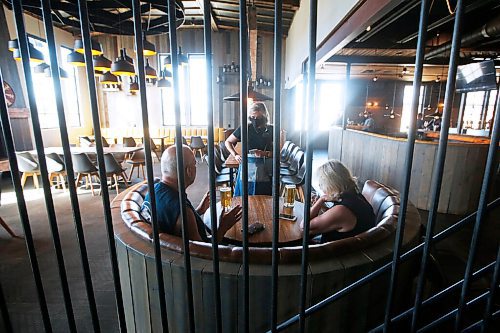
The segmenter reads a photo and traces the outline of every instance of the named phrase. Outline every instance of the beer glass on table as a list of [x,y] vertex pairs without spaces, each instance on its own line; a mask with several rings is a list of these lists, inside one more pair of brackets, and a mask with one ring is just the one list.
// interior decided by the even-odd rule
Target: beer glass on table
[[294,185],[285,185],[284,202],[284,207],[294,207],[295,198],[296,194],[296,186]]
[[230,207],[231,207],[232,197],[231,188],[229,187],[222,187],[220,189],[221,205],[225,212],[229,211]]

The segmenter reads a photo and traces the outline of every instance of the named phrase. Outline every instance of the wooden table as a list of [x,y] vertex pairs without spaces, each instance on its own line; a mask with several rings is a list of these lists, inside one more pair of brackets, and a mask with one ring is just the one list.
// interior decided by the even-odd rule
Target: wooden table
[[[249,196],[249,218],[248,225],[258,222],[264,224],[265,229],[253,235],[249,235],[249,243],[255,246],[270,246],[272,243],[272,238],[273,230],[272,225],[273,221],[272,208],[272,197],[264,195],[257,195],[253,196]],[[284,211],[283,204],[283,198],[280,198],[280,212],[296,215],[298,220],[292,221],[281,219],[279,221],[279,244],[283,245],[293,243],[299,243],[302,238],[302,231],[300,228],[300,224],[303,219],[303,203],[295,201],[295,208],[284,208],[288,211]],[[242,223],[241,219],[230,229],[226,232],[225,237],[232,243],[240,245],[243,242]],[[211,226],[210,217],[210,209],[204,214],[204,223],[209,227]],[[232,206],[241,205],[241,197],[233,197]],[[217,204],[218,217],[221,211],[221,205],[219,201]]]

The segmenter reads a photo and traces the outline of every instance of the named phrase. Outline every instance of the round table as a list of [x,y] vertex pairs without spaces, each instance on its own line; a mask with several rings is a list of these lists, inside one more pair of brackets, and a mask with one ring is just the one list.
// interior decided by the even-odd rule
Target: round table
[[[273,211],[272,206],[273,200],[272,196],[260,195],[248,196],[249,207],[248,212],[248,225],[259,222],[265,226],[264,230],[249,236],[248,240],[251,245],[268,246],[272,243],[272,238],[273,230],[272,226],[273,220]],[[296,201],[293,209],[283,207],[283,198],[280,198],[280,213],[284,213],[297,216],[297,220],[293,221],[282,219],[279,220],[279,244],[288,245],[291,243],[299,243],[302,238],[302,232],[300,225],[303,219],[303,211],[304,207],[303,203]],[[230,229],[225,233],[225,238],[231,242],[239,245],[243,242],[242,223],[241,219]],[[204,215],[204,224],[211,228],[210,215],[210,209]],[[233,197],[232,202],[232,206],[241,205],[241,197]],[[217,216],[219,216],[221,211],[221,203],[217,202]]]

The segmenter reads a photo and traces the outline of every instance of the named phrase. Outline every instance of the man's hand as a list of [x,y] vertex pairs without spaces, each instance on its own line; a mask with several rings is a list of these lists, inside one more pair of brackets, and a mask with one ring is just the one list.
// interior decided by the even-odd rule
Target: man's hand
[[226,214],[223,208],[219,217],[220,224],[219,225],[219,230],[224,231],[224,233],[232,227],[237,221],[241,219],[242,215],[242,206],[238,205],[234,207],[228,212]]
[[210,195],[209,197],[210,191],[206,192],[196,210],[199,215],[200,213],[200,215],[205,213],[209,207],[210,203]]
[[235,154],[237,155],[234,155],[235,159],[240,163],[242,163],[242,158],[239,154]]

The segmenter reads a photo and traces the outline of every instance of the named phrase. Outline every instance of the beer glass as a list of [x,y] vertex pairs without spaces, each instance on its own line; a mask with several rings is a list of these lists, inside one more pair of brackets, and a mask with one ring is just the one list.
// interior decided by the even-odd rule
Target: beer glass
[[296,194],[296,186],[294,185],[285,185],[284,202],[284,207],[294,207],[295,198]]
[[231,188],[229,187],[222,187],[221,189],[220,187],[221,206],[226,212],[230,209],[231,205],[232,198],[231,193]]

